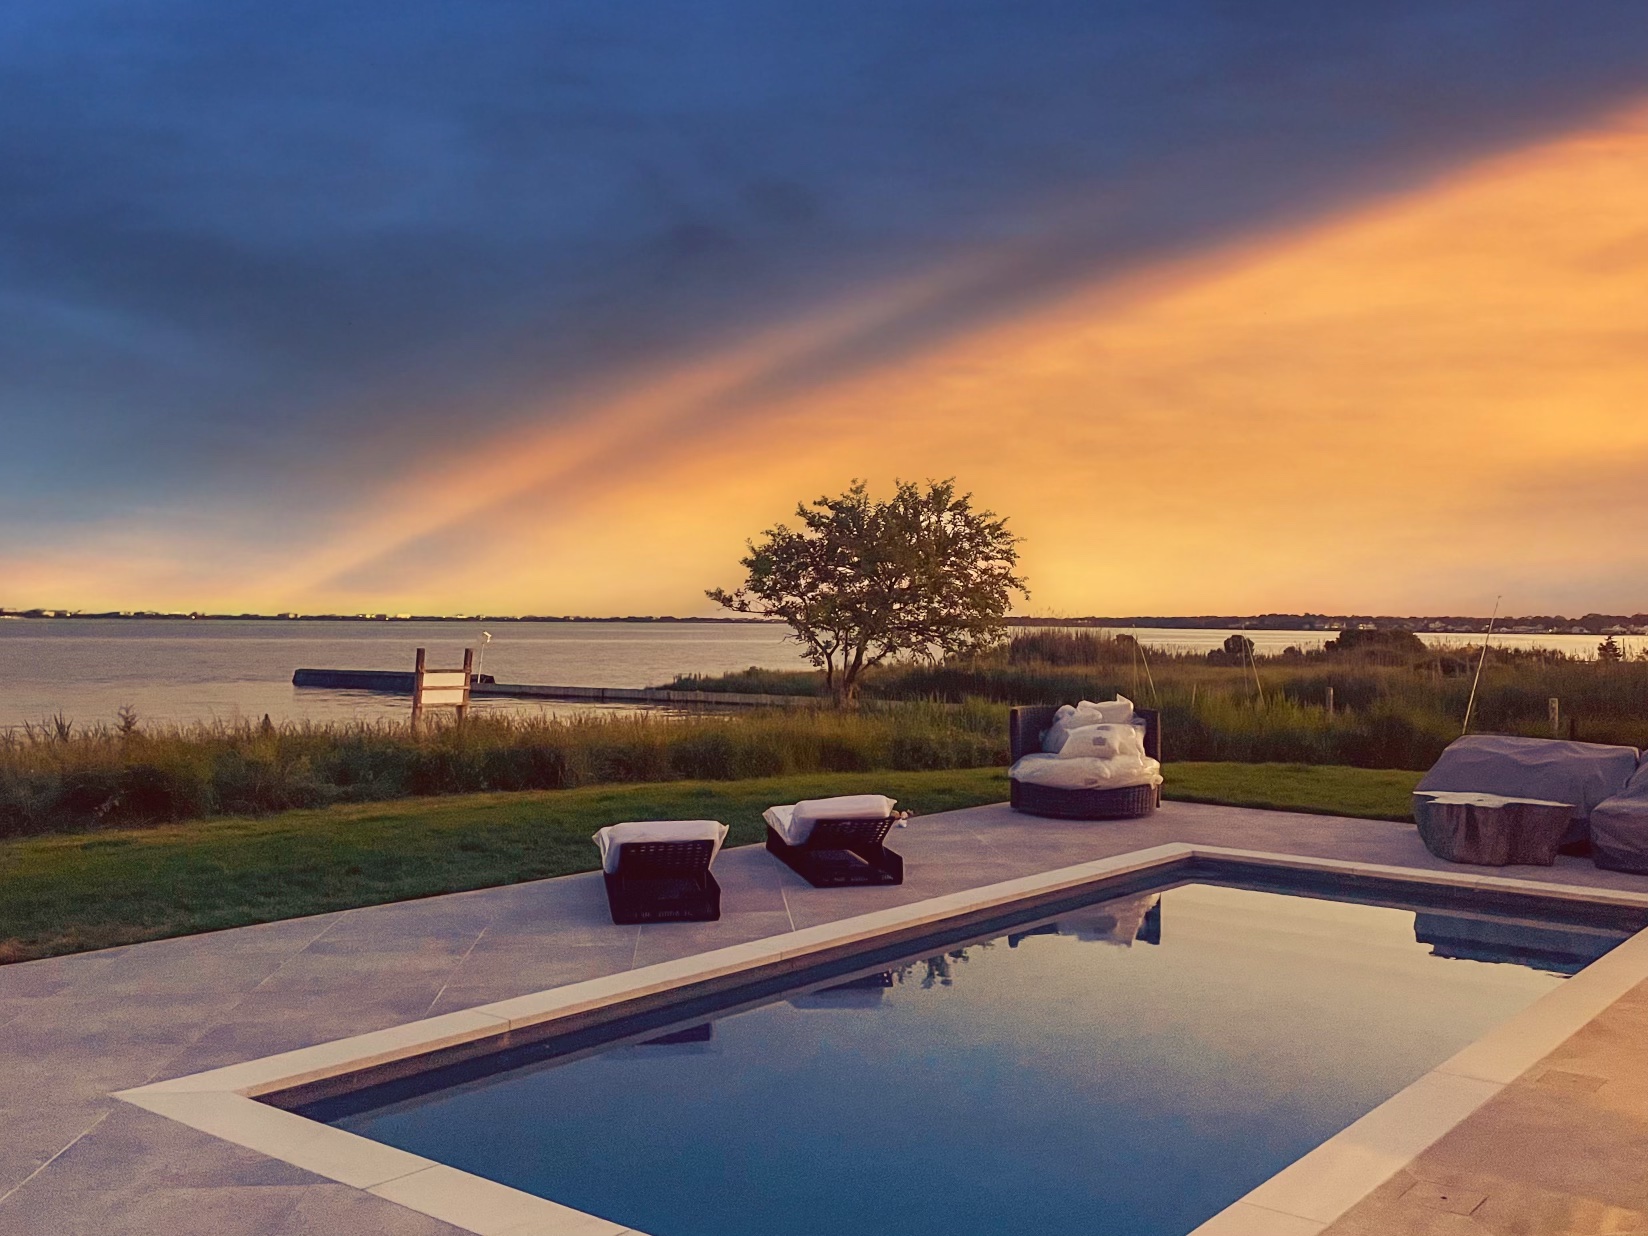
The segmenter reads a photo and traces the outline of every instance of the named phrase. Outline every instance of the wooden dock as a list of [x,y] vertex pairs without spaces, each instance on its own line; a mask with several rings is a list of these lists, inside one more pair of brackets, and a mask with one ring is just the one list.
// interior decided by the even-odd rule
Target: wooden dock
[[[482,680],[471,686],[471,698],[506,698],[539,699],[576,702],[745,707],[810,707],[825,702],[821,697],[681,690],[666,688],[632,688],[522,684],[503,684]],[[359,690],[411,696],[415,676],[410,672],[365,670],[305,669],[295,671],[292,679],[294,687],[341,690]]]

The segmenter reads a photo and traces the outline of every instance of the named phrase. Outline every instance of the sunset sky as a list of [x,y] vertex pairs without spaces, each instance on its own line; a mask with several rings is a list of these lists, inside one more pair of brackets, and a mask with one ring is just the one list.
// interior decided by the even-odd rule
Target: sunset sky
[[1086,0],[1074,3],[555,3],[271,4],[234,0],[13,0],[0,20],[0,606],[357,612],[712,613],[704,588],[736,583],[743,542],[821,491],[951,475],[1021,533],[1030,612],[1053,615],[1290,611],[1450,613],[1648,611],[1648,4],[1499,0],[1350,4]]

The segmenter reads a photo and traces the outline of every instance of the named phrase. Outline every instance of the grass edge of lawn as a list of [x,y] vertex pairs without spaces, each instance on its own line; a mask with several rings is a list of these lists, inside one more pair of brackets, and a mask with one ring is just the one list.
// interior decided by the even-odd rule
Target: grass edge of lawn
[[[775,801],[881,787],[925,814],[1004,800],[1005,769],[982,769],[806,775],[721,782],[667,782],[602,785],[564,791],[497,792],[307,809],[257,817],[221,817],[151,828],[20,838],[0,842],[0,964],[593,871],[597,865],[589,837],[595,827],[621,819],[712,815],[733,825],[729,846],[760,843],[759,810]],[[1169,800],[1382,820],[1400,819],[1392,806],[1421,774],[1324,766],[1188,763],[1167,766]]]

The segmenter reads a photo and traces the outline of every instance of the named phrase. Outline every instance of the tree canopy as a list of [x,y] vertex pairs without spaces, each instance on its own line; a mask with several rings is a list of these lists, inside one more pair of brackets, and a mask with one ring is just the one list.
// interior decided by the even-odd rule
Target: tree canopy
[[1007,530],[1005,519],[973,507],[971,494],[957,495],[953,479],[920,485],[899,482],[889,501],[874,500],[861,480],[837,497],[821,497],[797,506],[798,529],[781,524],[768,530],[741,561],[748,577],[737,590],[710,589],[707,596],[734,611],[784,619],[790,625],[810,662],[824,671],[828,687],[843,701],[855,699],[863,670],[896,656],[939,658],[998,642],[1013,594],[1029,595],[1024,580],[1016,575],[1018,538]]
[[1336,638],[1325,643],[1322,650],[1330,657],[1355,654],[1373,659],[1384,658],[1398,662],[1409,658],[1426,656],[1429,650],[1419,635],[1409,629],[1363,629],[1349,628],[1340,632]]

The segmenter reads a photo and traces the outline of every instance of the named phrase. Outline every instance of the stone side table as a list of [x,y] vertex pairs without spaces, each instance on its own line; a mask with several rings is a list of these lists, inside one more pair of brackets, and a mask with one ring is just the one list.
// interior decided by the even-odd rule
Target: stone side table
[[1496,866],[1519,864],[1553,866],[1556,851],[1568,829],[1574,807],[1570,804],[1540,800],[1512,798],[1486,793],[1454,791],[1420,791],[1414,793],[1414,816],[1423,842],[1431,853],[1450,862]]

